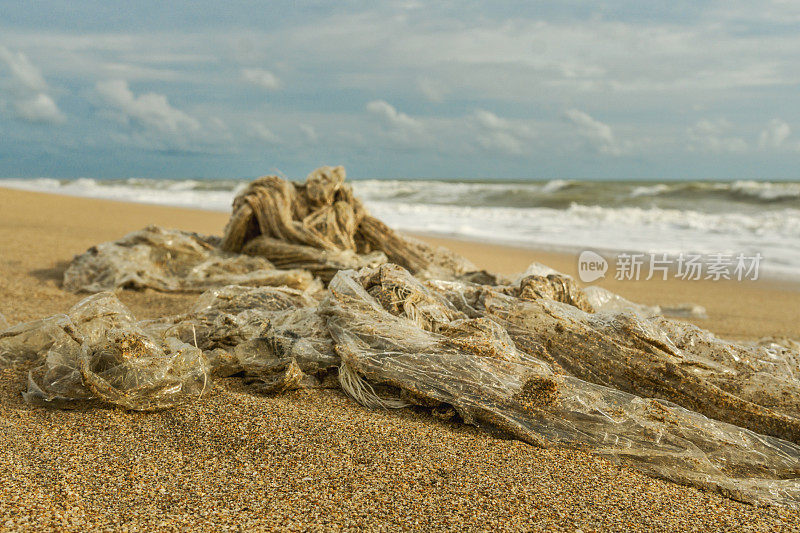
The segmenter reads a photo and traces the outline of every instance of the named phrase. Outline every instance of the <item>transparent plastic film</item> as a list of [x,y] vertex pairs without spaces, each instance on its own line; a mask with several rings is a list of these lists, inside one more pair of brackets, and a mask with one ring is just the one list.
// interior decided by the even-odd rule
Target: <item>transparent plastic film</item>
[[[364,273],[340,272],[330,284],[330,295],[321,305],[343,364],[378,391],[384,386],[391,399],[401,397],[423,405],[450,404],[467,422],[487,426],[539,446],[564,445],[583,448],[665,479],[711,488],[741,500],[797,506],[800,501],[800,446],[709,418],[666,401],[645,398],[554,372],[546,362],[509,346],[502,351],[486,351],[485,346],[506,346],[502,334],[484,327],[482,341],[476,333],[453,334],[470,321],[456,321],[424,330],[417,319],[387,310],[363,285],[370,277]],[[471,334],[478,340],[469,347],[462,341]],[[417,285],[406,287],[408,295],[424,287]]]

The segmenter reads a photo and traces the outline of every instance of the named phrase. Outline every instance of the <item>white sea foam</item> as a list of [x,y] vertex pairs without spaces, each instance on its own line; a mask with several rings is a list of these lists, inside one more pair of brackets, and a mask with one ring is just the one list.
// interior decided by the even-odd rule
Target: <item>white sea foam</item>
[[638,186],[633,189],[630,194],[631,197],[653,196],[667,192],[673,189],[669,185],[665,184],[655,184],[657,185],[643,186]]
[[779,183],[767,182],[745,181],[737,181],[731,184],[731,190],[735,192],[765,200],[790,199],[797,198],[800,202],[800,184],[796,183]]
[[0,186],[32,191],[56,193],[73,196],[108,199],[132,202],[195,208],[218,211],[229,211],[237,189],[232,187],[226,190],[216,190],[198,189],[199,180],[155,180],[135,179],[110,181],[82,178],[65,182],[47,178],[36,179],[10,179],[0,180]]
[[536,208],[527,209],[443,206],[381,202],[367,204],[374,214],[392,226],[406,231],[449,235],[466,239],[565,250],[591,249],[609,251],[621,250],[675,254],[682,252],[702,253],[762,254],[764,272],[786,276],[800,276],[800,209],[782,209],[751,215],[733,213],[715,214],[684,210],[646,209],[633,207],[615,208],[572,204],[568,209]]

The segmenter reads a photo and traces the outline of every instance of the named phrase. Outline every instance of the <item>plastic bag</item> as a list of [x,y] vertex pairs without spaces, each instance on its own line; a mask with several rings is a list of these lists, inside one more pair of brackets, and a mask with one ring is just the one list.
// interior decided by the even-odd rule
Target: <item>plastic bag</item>
[[[285,380],[283,373],[293,373],[297,379],[294,388],[309,388],[319,385],[329,373],[333,372],[339,363],[324,321],[316,311],[318,293],[278,287],[251,287],[230,286],[208,291],[200,296],[191,313],[146,322],[143,327],[158,338],[176,337],[186,342],[192,342],[204,350],[211,363],[211,373],[216,376],[224,376],[244,372],[250,380],[268,383]],[[281,391],[293,387],[283,384]]]
[[471,317],[489,317],[505,328],[519,349],[547,362],[560,372],[636,395],[664,399],[719,420],[800,443],[800,380],[797,372],[798,354],[786,349],[723,341],[695,326],[656,316],[644,316],[633,311],[587,313],[571,305],[545,298],[533,300],[514,297],[501,287],[478,286],[461,282],[433,282],[429,285],[455,307]]
[[[151,227],[78,255],[64,275],[65,289],[93,291],[121,287],[205,292],[185,314],[137,322],[110,292],[84,299],[68,313],[0,330],[0,365],[32,364],[26,400],[64,407],[87,401],[141,410],[166,408],[201,396],[213,377],[241,374],[254,389],[272,394],[291,389],[336,386],[369,407],[425,406],[441,416],[461,416],[463,420],[541,446],[563,445],[586,449],[659,477],[716,490],[743,501],[800,506],[800,344],[783,338],[760,343],[730,343],[694,326],[659,317],[662,308],[637,305],[602,289],[581,289],[571,278],[538,264],[513,281],[479,270],[457,254],[403,237],[369,215],[345,182],[342,167],[322,167],[298,185],[273,176],[256,180],[234,201],[234,211],[222,239]],[[675,312],[697,315],[697,309],[686,305]]]

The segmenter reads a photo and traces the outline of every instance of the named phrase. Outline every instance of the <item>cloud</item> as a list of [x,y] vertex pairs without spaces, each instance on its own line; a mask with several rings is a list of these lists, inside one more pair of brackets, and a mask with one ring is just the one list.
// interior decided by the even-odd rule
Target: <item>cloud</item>
[[277,144],[281,142],[280,138],[262,123],[254,122],[250,124],[249,134],[253,137],[259,140],[272,144]]
[[172,106],[164,94],[149,92],[135,95],[125,80],[108,80],[98,82],[95,87],[101,106],[100,115],[114,120],[128,128],[124,131],[111,133],[110,137],[117,142],[144,149],[169,152],[204,153],[231,153],[237,150],[232,133],[225,122],[217,116],[209,115],[204,116],[203,121],[188,113]]
[[254,68],[250,68],[248,69],[242,69],[241,74],[244,80],[250,83],[269,90],[276,90],[281,87],[281,83],[278,77],[270,71],[264,69]]
[[11,74],[11,83],[9,88],[12,104],[17,116],[25,121],[56,124],[65,122],[65,117],[51,96],[47,95],[48,87],[39,69],[31,63],[22,52],[14,53],[4,46],[0,46],[0,61],[5,63]]
[[714,120],[702,119],[686,130],[690,141],[689,150],[693,151],[719,153],[740,153],[746,151],[748,146],[745,140],[739,137],[728,135],[733,125],[725,119]]
[[186,113],[171,106],[165,95],[156,93],[146,93],[136,97],[128,86],[127,82],[122,80],[110,80],[96,83],[96,89],[104,102],[120,113],[123,120],[132,122],[146,130],[169,134],[177,134],[196,131],[200,129],[200,124],[197,120]]
[[479,108],[472,117],[478,130],[477,137],[478,143],[486,150],[492,152],[501,152],[513,155],[520,155],[526,152],[527,141],[533,137],[533,132],[527,125],[502,118],[491,112]]
[[13,104],[18,115],[22,118],[31,122],[56,123],[64,122],[64,117],[51,97],[43,93],[39,93],[30,98],[19,100]]
[[403,130],[415,130],[420,131],[424,128],[420,122],[404,113],[398,111],[394,106],[383,100],[374,100],[365,105],[368,112],[380,118],[383,123],[388,127]]
[[595,119],[586,113],[576,109],[570,109],[565,112],[566,117],[577,129],[579,134],[583,137],[597,149],[601,153],[612,155],[620,155],[624,152],[623,148],[616,138],[611,127],[604,123]]
[[315,128],[311,125],[307,124],[301,124],[298,126],[306,142],[312,144],[316,143],[318,140],[318,135]]
[[46,83],[39,70],[28,59],[22,52],[14,53],[4,46],[0,46],[0,60],[6,63],[14,80],[22,87],[34,92],[44,92],[47,87]]
[[791,134],[791,129],[789,125],[782,120],[775,118],[770,121],[766,127],[761,133],[759,137],[759,147],[763,149],[772,148],[780,148]]
[[[212,139],[214,115],[230,123],[230,144],[248,152],[230,167],[245,168],[248,162],[269,152],[276,137],[282,144],[273,151],[286,164],[307,165],[308,143],[324,141],[333,154],[350,154],[350,162],[391,175],[416,172],[428,175],[525,174],[535,160],[540,175],[705,175],[706,170],[737,175],[763,167],[763,174],[789,175],[800,141],[789,126],[800,75],[796,62],[800,36],[789,24],[800,20],[800,8],[749,6],[742,0],[733,0],[733,5],[697,3],[686,10],[625,10],[606,2],[576,4],[575,9],[514,8],[489,3],[429,3],[422,9],[401,9],[390,2],[310,11],[300,18],[280,7],[254,12],[232,7],[224,21],[208,16],[201,28],[196,20],[148,21],[142,12],[111,26],[93,24],[89,7],[79,7],[50,24],[21,26],[11,12],[3,29],[0,63],[1,149],[40,142],[54,149],[90,136],[99,144],[121,132],[156,146],[180,146],[179,138]],[[126,80],[126,85],[94,100],[100,110],[93,116],[83,99],[100,80]],[[68,106],[70,125],[59,128],[21,128],[22,120],[63,121],[58,108]],[[146,92],[161,96],[163,106],[144,112]],[[730,129],[714,120],[697,122],[705,117],[726,116],[742,130]],[[742,158],[717,156],[749,150],[749,165],[740,165]],[[760,118],[751,117],[753,100],[761,102]],[[99,123],[97,117],[113,116],[118,123]],[[682,157],[691,149],[703,157]],[[610,157],[634,152],[638,157]],[[59,91],[70,89],[69,99]]]

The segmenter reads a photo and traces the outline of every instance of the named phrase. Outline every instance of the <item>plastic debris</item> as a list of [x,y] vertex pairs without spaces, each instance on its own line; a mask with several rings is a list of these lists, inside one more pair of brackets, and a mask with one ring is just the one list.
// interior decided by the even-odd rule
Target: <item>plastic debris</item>
[[[199,398],[217,376],[241,375],[255,390],[269,394],[295,389],[338,387],[365,406],[376,408],[425,407],[438,417],[453,417],[540,446],[580,447],[658,477],[717,491],[743,501],[800,507],[800,344],[790,339],[770,339],[757,343],[729,343],[695,326],[664,318],[661,308],[635,304],[600,288],[581,288],[571,278],[537,263],[513,280],[477,269],[460,256],[403,237],[369,215],[344,181],[344,169],[324,166],[298,185],[273,176],[256,180],[235,199],[233,214],[222,239],[153,227],[95,247],[75,258],[64,276],[66,290],[95,292],[122,287],[204,292],[185,314],[137,321],[110,291],[88,297],[64,314],[0,330],[0,364],[31,367],[26,401],[52,406],[104,403],[137,410],[161,409]],[[700,314],[693,306],[681,306],[674,312]]]
[[354,196],[351,187],[345,183],[345,169],[340,166],[320,168],[310,174],[304,184],[293,183],[275,176],[261,178],[251,183],[234,201],[232,216],[226,228],[222,243],[223,250],[263,256],[281,268],[307,268],[327,281],[339,270],[372,266],[388,261],[401,265],[415,273],[448,278],[477,271],[476,267],[465,259],[443,248],[436,248],[402,236],[368,213],[361,202]]
[[514,297],[495,287],[471,285],[463,282],[437,282],[430,284],[455,306],[472,317],[487,317],[504,327],[519,349],[549,363],[560,372],[572,375],[581,379],[641,396],[665,399],[713,418],[800,443],[800,380],[797,371],[800,355],[788,349],[775,348],[771,350],[753,343],[742,344],[723,341],[695,326],[656,316],[646,317],[631,311],[588,313],[574,306],[550,299]]
[[800,445],[714,420],[664,400],[640,397],[556,372],[544,361],[516,348],[501,328],[475,325],[476,319],[457,318],[459,312],[443,303],[441,310],[421,309],[415,303],[436,301],[436,295],[402,272],[386,272],[384,287],[399,297],[393,301],[376,297],[368,288],[375,275],[351,272],[339,272],[330,285],[330,294],[322,305],[347,374],[353,374],[343,386],[354,398],[370,406],[393,405],[399,400],[433,407],[444,404],[453,406],[464,421],[498,430],[537,446],[564,445],[587,449],[655,476],[712,489],[743,501],[797,506],[800,501]]
[[73,259],[64,275],[63,288],[73,292],[98,292],[120,288],[142,289],[149,288],[164,291],[201,292],[212,287],[234,284],[251,286],[268,285],[305,289],[314,284],[314,278],[309,272],[301,270],[279,270],[263,258],[223,252],[218,247],[218,238],[202,236],[194,233],[149,226],[144,229],[130,234],[117,241],[100,244]]
[[[207,360],[200,349],[170,336],[159,342],[138,325],[126,307],[111,293],[106,292],[88,297],[74,306],[69,313],[0,332],[0,351],[13,354],[14,346],[24,343],[36,352],[36,359],[40,364],[29,372],[28,389],[24,395],[27,402],[68,407],[84,402],[100,402],[135,410],[151,410],[171,407],[200,396],[209,383]],[[16,358],[10,363],[18,363],[21,358],[31,359],[33,354],[16,352]]]

